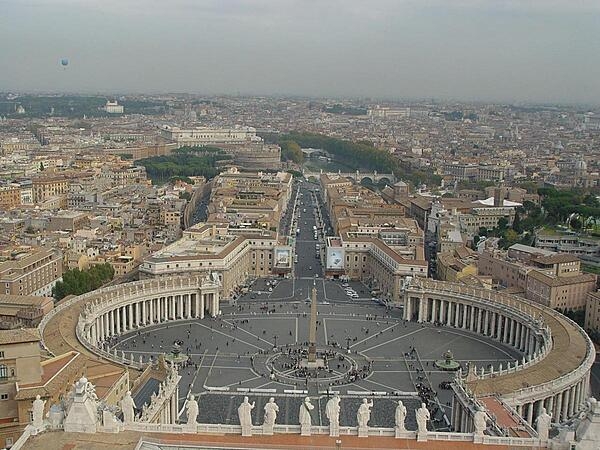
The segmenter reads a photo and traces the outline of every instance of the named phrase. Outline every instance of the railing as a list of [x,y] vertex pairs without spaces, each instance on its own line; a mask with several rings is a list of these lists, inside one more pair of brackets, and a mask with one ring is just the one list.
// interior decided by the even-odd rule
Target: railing
[[[229,434],[241,435],[241,426],[228,424],[198,424],[194,425],[180,424],[160,424],[136,422],[122,426],[125,431],[134,431],[148,433],[184,434],[189,433],[214,434],[218,435]],[[482,439],[485,444],[506,445],[516,447],[534,447],[539,446],[543,443],[537,438],[501,437],[483,435]],[[473,442],[475,438],[473,433],[441,432],[427,431],[427,441]],[[368,427],[368,437],[396,437],[396,432],[395,428]],[[274,434],[293,434],[300,435],[301,429],[300,425],[275,425],[273,429]],[[358,436],[358,428],[347,426],[339,426],[339,436]],[[329,435],[331,429],[327,426],[311,426],[311,435]],[[406,431],[401,433],[400,438],[405,439],[417,439],[417,431]],[[255,424],[252,428],[252,436],[264,436],[263,427]],[[186,445],[183,441],[177,439],[178,445]],[[247,442],[251,444],[252,437],[249,437]],[[162,441],[153,441],[159,443]]]

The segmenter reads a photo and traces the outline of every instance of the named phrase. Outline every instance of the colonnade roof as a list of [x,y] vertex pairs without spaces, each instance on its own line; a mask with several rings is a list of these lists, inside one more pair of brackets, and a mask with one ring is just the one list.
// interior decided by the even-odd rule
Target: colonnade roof
[[[122,373],[126,370],[122,367],[92,353],[83,346],[77,338],[75,331],[77,322],[85,301],[81,301],[74,304],[68,308],[58,311],[54,315],[48,322],[43,331],[42,337],[46,348],[55,355],[61,355],[70,351],[75,351],[79,353],[86,371],[88,377],[93,375],[95,379],[99,379],[104,376],[115,377],[115,374]],[[129,376],[131,381],[137,378],[139,372],[131,369]],[[102,398],[101,386],[97,386],[97,395]]]
[[536,364],[513,373],[475,381],[467,383],[470,390],[477,395],[497,394],[506,395],[521,389],[547,383],[573,371],[583,364],[586,357],[587,341],[580,329],[563,316],[546,308],[527,302],[536,318],[541,314],[545,325],[550,327],[553,344],[552,348],[546,357]]

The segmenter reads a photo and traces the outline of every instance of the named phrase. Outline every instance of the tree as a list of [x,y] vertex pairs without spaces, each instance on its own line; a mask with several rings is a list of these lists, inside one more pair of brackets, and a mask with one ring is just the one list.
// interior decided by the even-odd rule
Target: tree
[[114,277],[114,269],[109,263],[105,263],[94,266],[87,270],[81,271],[78,269],[73,269],[66,271],[63,275],[63,280],[56,283],[52,290],[52,295],[57,301],[69,295],[80,295],[99,288],[106,282],[110,280]]
[[521,233],[522,231],[520,215],[518,211],[515,214],[514,221],[513,219],[512,229],[516,231],[517,233]]
[[44,171],[45,167],[44,168],[43,162],[40,162],[39,170],[42,171]]
[[506,217],[502,217],[498,220],[498,224],[497,227],[500,231],[504,231],[507,228],[508,224],[508,220]]
[[288,140],[280,142],[281,152],[281,157],[283,161],[291,161],[299,164],[303,162],[304,158],[300,145],[296,142],[292,140]]

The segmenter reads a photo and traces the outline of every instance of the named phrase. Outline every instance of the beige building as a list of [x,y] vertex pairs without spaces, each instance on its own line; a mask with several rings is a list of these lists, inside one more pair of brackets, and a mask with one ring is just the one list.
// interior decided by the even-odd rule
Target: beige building
[[473,276],[478,274],[477,265],[477,261],[478,257],[477,253],[463,245],[456,247],[449,251],[437,254],[437,279],[445,281],[456,282],[466,277]]
[[596,291],[587,293],[586,304],[585,329],[590,332],[600,333],[600,291]]
[[234,167],[214,178],[208,209],[208,222],[229,223],[232,227],[249,228],[260,228],[278,232],[280,223],[288,205],[292,191],[292,175],[286,172],[268,173],[258,172],[244,173],[240,172]]
[[596,275],[580,272],[580,262],[577,257],[565,254],[560,254],[519,244],[515,244],[509,248],[508,252],[494,251],[485,251],[479,255],[478,268],[480,274],[491,276],[495,282],[529,299],[553,308],[573,310],[585,308],[587,293],[596,289]]
[[0,186],[0,207],[7,209],[13,208],[19,206],[21,203],[21,192],[19,186],[9,185],[7,186]]
[[287,267],[278,267],[277,273],[281,275],[291,272],[291,248],[280,244],[276,233],[262,229],[236,228],[226,224],[200,223],[184,231],[181,239],[145,258],[139,269],[141,279],[169,275],[199,274],[217,273],[221,284],[220,293],[221,298],[230,298],[234,296],[239,286],[247,282],[250,278],[268,276],[274,273],[275,265],[275,251],[287,251],[289,255]]
[[33,203],[42,203],[53,197],[59,197],[68,194],[69,188],[69,181],[63,177],[58,177],[44,176],[32,180],[33,186]]
[[0,294],[47,296],[51,295],[53,285],[62,279],[63,270],[62,253],[58,250],[49,248],[37,247],[39,248],[13,249],[8,249],[0,254],[2,258],[0,265]]
[[44,316],[54,308],[54,300],[52,297],[0,294],[0,328],[7,329],[18,327],[24,327],[29,328],[36,327]]

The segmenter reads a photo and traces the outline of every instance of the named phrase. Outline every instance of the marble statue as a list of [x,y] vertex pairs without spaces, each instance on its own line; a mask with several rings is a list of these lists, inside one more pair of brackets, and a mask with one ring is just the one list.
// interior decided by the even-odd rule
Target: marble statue
[[371,410],[369,409],[373,407],[373,401],[369,402],[365,397],[357,412],[357,420],[359,428],[364,428],[368,427],[368,423],[370,419],[371,414]]
[[123,422],[126,424],[134,422],[134,417],[135,417],[134,413],[135,405],[133,398],[131,396],[131,391],[127,391],[120,403],[120,406],[123,413]]
[[301,429],[301,436],[311,436],[312,426],[311,428],[312,422],[311,412],[314,408],[314,405],[311,404],[309,397],[306,396],[299,409],[299,421]]
[[483,407],[479,406],[473,417],[474,425],[474,434],[478,436],[482,436],[487,427],[487,415]]
[[264,415],[264,423],[272,426],[275,424],[276,418],[279,411],[279,407],[275,402],[273,397],[271,397],[268,402],[264,407],[265,414]]
[[[243,402],[238,408],[238,415],[240,424],[242,428],[242,436],[250,436],[252,429],[252,421],[251,412],[255,406],[255,401],[251,404],[249,403],[249,399],[246,395]],[[266,405],[265,407],[265,423],[266,421],[266,414],[267,416]],[[276,410],[274,413],[276,417]],[[274,425],[274,418],[273,423]]]
[[416,410],[416,418],[418,430],[417,430],[419,434],[427,434],[427,421],[430,420],[430,413],[425,404],[426,403],[422,403],[420,408]]
[[310,429],[312,422],[311,412],[314,408],[314,405],[311,404],[309,396],[305,398],[299,409],[299,421],[302,428],[306,428]]
[[539,439],[543,441],[547,441],[549,436],[549,431],[551,423],[552,417],[547,413],[546,408],[542,407],[539,415],[536,420],[536,430],[538,434]]
[[340,404],[341,400],[338,394],[336,394],[330,399],[329,399],[326,405],[326,415],[329,421],[330,425],[330,435],[335,436],[339,435],[339,417],[341,409]]
[[43,418],[45,405],[46,401],[41,399],[40,395],[37,395],[35,400],[33,401],[32,410],[33,421],[32,422],[33,426],[37,429],[43,428]]
[[405,426],[405,422],[407,411],[406,407],[404,406],[402,401],[400,400],[399,399],[395,412],[395,421],[396,429],[401,432],[405,432],[406,430]]
[[187,416],[187,425],[195,426],[197,422],[196,422],[199,412],[199,407],[194,395],[191,395],[187,402],[187,408],[186,412]]

